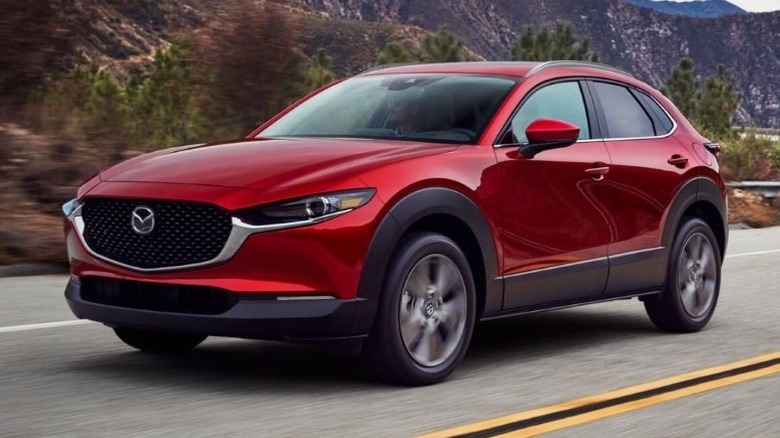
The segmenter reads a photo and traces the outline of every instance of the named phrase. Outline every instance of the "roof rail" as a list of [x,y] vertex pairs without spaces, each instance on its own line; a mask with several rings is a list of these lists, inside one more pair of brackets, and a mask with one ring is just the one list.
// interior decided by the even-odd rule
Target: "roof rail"
[[554,60],[541,63],[529,71],[525,76],[528,77],[547,69],[557,67],[588,67],[623,74],[633,78],[633,74],[621,69],[608,65],[600,63],[588,61],[564,60]]

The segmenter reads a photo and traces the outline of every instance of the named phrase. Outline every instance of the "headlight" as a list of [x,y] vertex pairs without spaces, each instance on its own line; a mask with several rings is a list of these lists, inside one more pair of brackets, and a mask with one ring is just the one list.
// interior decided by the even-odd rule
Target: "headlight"
[[63,204],[61,208],[63,213],[66,217],[68,217],[80,207],[81,207],[81,205],[76,198],[74,198]]
[[365,189],[353,191],[320,195],[300,199],[280,204],[251,208],[238,212],[234,215],[243,222],[250,225],[258,226],[280,224],[291,224],[299,222],[309,222],[319,220],[323,220],[341,213],[345,213],[366,204],[374,195],[375,189]]

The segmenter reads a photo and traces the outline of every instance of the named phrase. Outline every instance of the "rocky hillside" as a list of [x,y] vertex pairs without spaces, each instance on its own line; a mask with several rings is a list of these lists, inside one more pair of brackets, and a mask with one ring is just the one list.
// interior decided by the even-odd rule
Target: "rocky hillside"
[[577,33],[590,37],[592,47],[600,53],[602,61],[632,71],[639,77],[655,85],[660,85],[681,57],[688,56],[694,60],[698,73],[704,75],[715,74],[717,63],[723,63],[732,72],[745,99],[740,109],[738,122],[770,127],[780,127],[780,12],[757,14],[730,15],[712,19],[670,15],[617,0],[464,0],[460,1],[442,0],[417,1],[413,0],[294,0],[307,9],[323,12],[334,18],[411,24],[431,31],[446,24],[459,34],[471,48],[489,60],[508,59],[511,44],[525,25],[552,24],[559,18],[571,21]]
[[204,25],[208,11],[217,4],[206,0],[181,1],[113,0],[53,0],[52,4],[69,32],[74,43],[73,51],[67,55],[73,59],[72,63],[87,64],[93,63],[108,67],[121,77],[143,70],[150,63],[155,50],[166,45],[178,34]]
[[[745,99],[738,113],[738,123],[780,128],[780,13],[740,14],[708,19],[667,14],[617,0],[276,0],[291,7],[291,13],[307,12],[303,29],[307,37],[306,50],[310,53],[320,44],[334,54],[338,74],[353,73],[372,63],[377,53],[389,39],[403,39],[413,46],[424,30],[433,31],[446,24],[455,31],[476,54],[489,60],[508,59],[512,42],[525,25],[552,24],[559,18],[571,21],[577,33],[588,36],[594,49],[600,53],[602,61],[634,72],[639,77],[658,87],[681,57],[688,56],[694,60],[698,73],[703,76],[715,73],[717,63],[723,63],[732,72]],[[154,49],[165,44],[178,33],[196,30],[208,20],[217,19],[218,0],[73,0],[57,2],[77,39],[77,59],[112,65],[120,74],[137,70],[150,60]]]
[[[96,64],[106,67],[121,79],[147,70],[156,49],[167,46],[173,38],[197,32],[210,21],[219,19],[223,2],[216,0],[53,0],[53,5],[72,38],[74,45],[67,55],[72,64]],[[336,61],[335,70],[340,75],[354,74],[374,64],[378,52],[390,40],[400,40],[414,51],[419,50],[420,40],[429,33],[417,26],[395,23],[389,20],[365,21],[337,18],[323,11],[303,7],[295,1],[278,0],[272,2],[284,7],[299,19],[304,53],[312,54],[320,46],[324,46]],[[236,0],[259,4],[264,0]],[[472,53],[474,58],[479,59],[479,55]]]

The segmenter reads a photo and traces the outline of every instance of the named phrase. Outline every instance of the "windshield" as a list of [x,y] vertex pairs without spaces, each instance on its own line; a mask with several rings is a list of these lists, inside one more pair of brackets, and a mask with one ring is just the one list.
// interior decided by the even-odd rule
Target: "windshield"
[[258,134],[263,137],[285,137],[292,136],[389,138],[422,141],[468,143],[475,143],[500,104],[516,82],[509,78],[464,75],[406,74],[398,75],[360,76],[345,81],[330,88],[307,100]]

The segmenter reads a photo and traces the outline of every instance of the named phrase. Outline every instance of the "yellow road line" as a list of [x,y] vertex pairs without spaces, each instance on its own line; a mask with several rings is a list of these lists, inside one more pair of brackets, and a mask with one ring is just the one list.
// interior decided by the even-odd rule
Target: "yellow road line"
[[[760,366],[765,363],[780,360],[780,352],[773,353],[701,370],[584,398],[573,400],[550,406],[479,422],[425,435],[420,438],[438,438],[485,433],[495,428],[505,427],[510,429],[491,435],[518,437],[531,436],[597,420],[603,418],[639,409],[683,397],[754,379],[780,372],[780,363],[757,369],[717,378],[717,374],[733,372],[745,367]],[[660,390],[673,385],[681,385],[697,379],[706,379],[713,375],[713,380],[679,388],[672,388],[668,391],[583,413],[577,413],[538,424],[512,429],[512,424],[549,415],[562,414],[573,409],[586,409],[590,406],[608,402],[624,397],[639,395],[644,392]]]
[[530,437],[582,424],[644,408],[680,398],[759,378],[780,372],[780,365],[753,372],[713,381],[681,390],[643,399],[580,415],[500,435],[495,437],[510,437],[515,438]]

